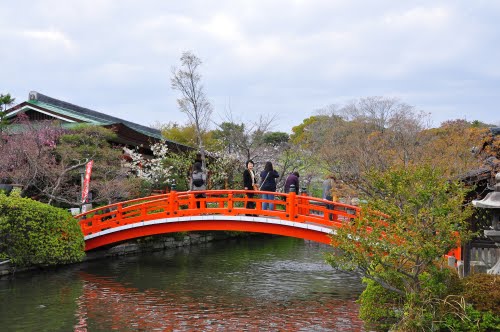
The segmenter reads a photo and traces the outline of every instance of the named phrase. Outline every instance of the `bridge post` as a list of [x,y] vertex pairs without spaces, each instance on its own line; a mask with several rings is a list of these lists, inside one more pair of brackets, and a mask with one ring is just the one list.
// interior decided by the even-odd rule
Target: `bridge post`
[[140,208],[140,211],[141,217],[145,217],[147,213],[146,210],[146,205],[144,204],[142,204]]
[[[228,213],[233,214],[233,195],[231,192],[228,194],[227,201],[227,209]],[[222,202],[221,202],[222,204],[224,203]]]
[[299,210],[299,214],[304,215],[308,215],[310,211],[309,210],[308,208],[304,207],[305,205],[309,205],[309,203],[307,199],[305,198],[307,195],[307,189],[306,187],[302,187],[300,191],[300,196],[302,196],[303,197],[299,198],[299,204],[302,205],[302,206]]
[[286,199],[286,216],[288,220],[296,220],[298,216],[297,213],[297,200],[295,191],[290,191]]
[[122,207],[123,209],[122,203],[119,203],[116,208],[116,212],[117,211],[115,219],[117,220],[121,220],[122,218]]
[[169,210],[169,214],[173,215],[178,213],[177,212],[178,208],[177,193],[175,190],[175,186],[172,186],[171,190],[169,194],[169,207],[168,205]]

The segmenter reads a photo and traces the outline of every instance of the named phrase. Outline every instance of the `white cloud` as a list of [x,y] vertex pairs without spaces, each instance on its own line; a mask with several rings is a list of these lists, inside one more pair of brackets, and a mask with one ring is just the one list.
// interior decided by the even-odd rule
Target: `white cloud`
[[102,83],[103,81],[109,84],[113,84],[118,85],[127,84],[128,81],[131,81],[141,74],[144,69],[142,66],[135,65],[122,63],[107,63],[99,66],[89,71],[86,75],[92,80],[98,81]]
[[[281,130],[289,129],[322,105],[370,95],[388,95],[401,98],[421,109],[436,110],[438,116],[468,115],[484,121],[494,116],[500,83],[500,37],[499,30],[500,5],[490,2],[455,1],[451,2],[421,1],[416,4],[402,1],[310,0],[306,1],[222,0],[208,4],[202,0],[169,1],[151,0],[138,1],[90,0],[19,0],[0,2],[0,41],[9,51],[0,53],[3,75],[11,79],[0,81],[0,93],[10,92],[20,101],[25,99],[29,91],[34,89],[54,97],[70,96],[83,106],[93,106],[97,110],[126,113],[138,107],[135,97],[140,95],[144,105],[146,124],[162,121],[164,112],[156,113],[147,109],[163,105],[172,114],[178,112],[175,103],[175,92],[169,88],[170,67],[179,65],[179,57],[184,50],[191,50],[203,60],[202,73],[207,92],[217,107],[224,108],[229,99],[235,110],[244,114],[279,112]],[[92,105],[84,104],[91,99]]]
[[240,43],[243,38],[239,25],[236,19],[227,15],[223,14],[216,14],[210,19],[208,23],[202,25],[201,29],[206,31],[207,33],[211,35],[217,40],[225,42],[233,42]]
[[452,15],[450,8],[442,7],[418,7],[409,9],[401,12],[391,12],[384,15],[384,21],[387,25],[396,29],[417,27],[420,28],[428,28],[435,29],[447,25]]
[[50,28],[52,29],[40,30],[23,30],[18,32],[18,35],[22,38],[27,39],[28,43],[32,42],[36,44],[39,48],[43,48],[47,50],[55,50],[60,51],[75,52],[77,47],[75,42],[68,37],[65,33],[56,29]]

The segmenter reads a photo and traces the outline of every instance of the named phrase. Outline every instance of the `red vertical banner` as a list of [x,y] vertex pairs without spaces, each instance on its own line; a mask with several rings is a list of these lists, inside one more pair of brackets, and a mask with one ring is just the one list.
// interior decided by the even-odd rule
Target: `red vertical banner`
[[84,180],[82,191],[82,203],[86,203],[88,198],[89,188],[90,179],[92,170],[93,162],[93,160],[91,160],[87,163],[86,168]]

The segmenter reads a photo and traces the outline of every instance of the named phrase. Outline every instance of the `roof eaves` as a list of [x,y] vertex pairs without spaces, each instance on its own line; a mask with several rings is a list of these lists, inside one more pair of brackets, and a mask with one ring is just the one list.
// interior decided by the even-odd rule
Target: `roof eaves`
[[58,109],[59,111],[68,112],[74,117],[78,116],[82,118],[82,121],[85,121],[97,124],[106,125],[117,123],[121,123],[147,136],[191,149],[193,149],[193,147],[164,138],[160,130],[138,124],[115,117],[86,108],[47,96],[35,91],[30,92],[29,102],[40,107],[54,107],[56,112]]
[[37,106],[62,115],[71,117],[88,123],[101,125],[102,124],[106,124],[109,122],[99,118],[92,116],[86,115],[82,115],[81,113],[62,107],[35,100],[30,100],[26,102],[28,103]]

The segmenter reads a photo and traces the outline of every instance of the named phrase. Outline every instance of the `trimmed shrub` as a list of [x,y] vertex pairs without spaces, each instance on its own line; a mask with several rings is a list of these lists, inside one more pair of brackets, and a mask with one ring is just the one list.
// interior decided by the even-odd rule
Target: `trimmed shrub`
[[21,267],[32,266],[45,266],[77,262],[82,260],[85,255],[84,250],[84,240],[79,226],[75,219],[67,211],[26,198],[22,198],[18,193],[12,193],[10,197],[0,192],[0,258],[9,258],[15,266]]

